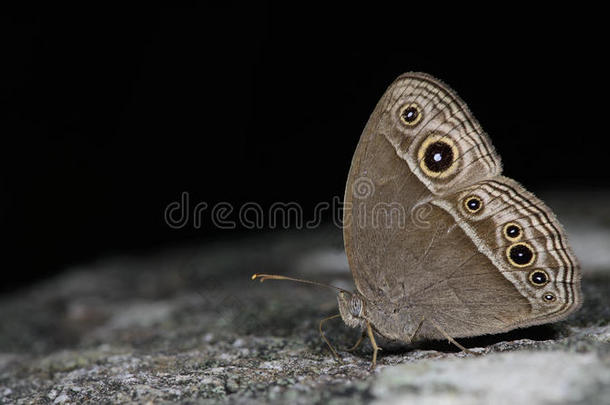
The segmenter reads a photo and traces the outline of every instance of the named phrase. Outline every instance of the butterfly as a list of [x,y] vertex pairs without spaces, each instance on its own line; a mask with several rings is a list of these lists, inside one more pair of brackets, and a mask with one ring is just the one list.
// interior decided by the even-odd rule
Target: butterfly
[[[354,292],[330,286],[338,291],[339,315],[347,326],[363,329],[363,334],[355,347],[368,335],[373,347],[372,367],[376,364],[378,350],[375,335],[409,344],[417,341],[446,339],[466,351],[455,339],[504,332],[518,328],[558,321],[577,310],[582,302],[579,265],[568,243],[565,232],[553,213],[545,204],[513,179],[503,176],[501,161],[488,136],[463,102],[451,88],[427,74],[410,72],[399,76],[388,88],[378,103],[363,131],[353,156],[345,190],[343,225],[345,250],[356,288]],[[319,285],[323,284],[278,275],[256,274],[252,278],[293,280]]]

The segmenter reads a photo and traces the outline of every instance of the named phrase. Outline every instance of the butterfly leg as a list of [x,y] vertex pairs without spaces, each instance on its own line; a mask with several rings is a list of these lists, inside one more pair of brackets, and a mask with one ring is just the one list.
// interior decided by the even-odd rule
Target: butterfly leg
[[425,319],[423,316],[417,327],[409,339],[409,343],[414,342],[412,341],[416,338],[415,337],[421,328]]
[[476,353],[466,348],[460,344],[443,330],[437,323],[431,320],[430,321],[435,328],[451,343],[463,351],[469,354],[477,355],[479,353]]
[[371,344],[373,348],[373,357],[371,366],[371,370],[375,368],[376,365],[377,353],[381,349],[376,343],[372,329],[371,325],[369,321],[366,321],[366,331],[371,342]]
[[330,316],[323,319],[319,322],[319,331],[322,338],[325,341],[332,353],[339,362],[339,363],[343,363],[340,357],[334,348],[324,334],[323,329],[323,324],[327,321],[333,319],[334,319],[340,316],[340,314],[337,314]]
[[366,331],[367,330],[363,331],[360,337],[357,341],[351,348],[345,349],[346,351],[351,352],[353,351],[359,346],[366,336]]

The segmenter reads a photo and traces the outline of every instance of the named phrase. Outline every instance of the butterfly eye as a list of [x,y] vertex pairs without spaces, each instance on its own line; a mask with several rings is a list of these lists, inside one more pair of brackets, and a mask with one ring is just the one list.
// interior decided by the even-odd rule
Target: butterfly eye
[[548,302],[554,302],[556,299],[555,295],[554,295],[550,293],[546,293],[545,295],[544,293],[543,299]]
[[521,227],[517,224],[513,222],[509,222],[511,223],[508,223],[504,226],[503,231],[505,238],[513,242],[518,240],[521,238],[522,232]]
[[407,104],[400,109],[400,119],[405,125],[410,126],[415,126],[421,121],[422,115],[420,107],[415,103]]
[[542,270],[538,269],[539,270],[535,270],[529,274],[529,281],[536,286],[543,286],[545,285],[549,282],[549,278],[546,272]]
[[464,200],[464,207],[468,213],[476,213],[481,210],[483,206],[483,202],[482,201],[478,196],[473,195],[466,197]]
[[532,264],[535,258],[535,254],[533,250],[530,245],[526,243],[520,242],[521,243],[516,243],[508,247],[506,251],[506,254],[510,264],[516,267],[526,267]]
[[361,299],[353,295],[350,301],[350,311],[351,315],[355,317],[359,317],[362,315],[362,311],[363,307]]

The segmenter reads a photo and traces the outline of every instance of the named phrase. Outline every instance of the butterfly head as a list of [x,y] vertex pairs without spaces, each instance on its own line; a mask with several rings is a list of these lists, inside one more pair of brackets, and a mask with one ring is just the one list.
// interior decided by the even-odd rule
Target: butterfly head
[[364,325],[365,302],[361,296],[355,293],[351,293],[346,291],[340,291],[337,298],[340,314],[345,324],[351,327],[356,327]]

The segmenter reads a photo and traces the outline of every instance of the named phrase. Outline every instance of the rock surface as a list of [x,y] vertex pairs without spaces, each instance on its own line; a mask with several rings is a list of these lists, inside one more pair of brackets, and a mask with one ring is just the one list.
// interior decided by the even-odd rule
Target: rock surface
[[343,363],[333,360],[317,331],[318,320],[336,312],[336,301],[331,291],[285,282],[252,283],[249,276],[255,272],[279,273],[332,283],[350,289],[352,282],[342,248],[340,230],[330,227],[316,230],[267,233],[207,244],[202,247],[169,250],[143,257],[116,257],[78,268],[13,295],[0,298],[0,403],[230,403],[403,403],[410,399],[419,404],[610,403],[610,216],[610,195],[600,193],[593,195],[553,193],[547,199],[565,225],[583,268],[584,306],[578,313],[559,323],[514,331],[506,334],[459,340],[483,356],[462,353],[445,342],[426,342],[413,347],[392,348],[381,353],[377,369],[369,371],[371,351],[368,342],[352,353],[341,350],[356,341],[360,333],[335,320],[327,322],[326,334],[339,350]]

